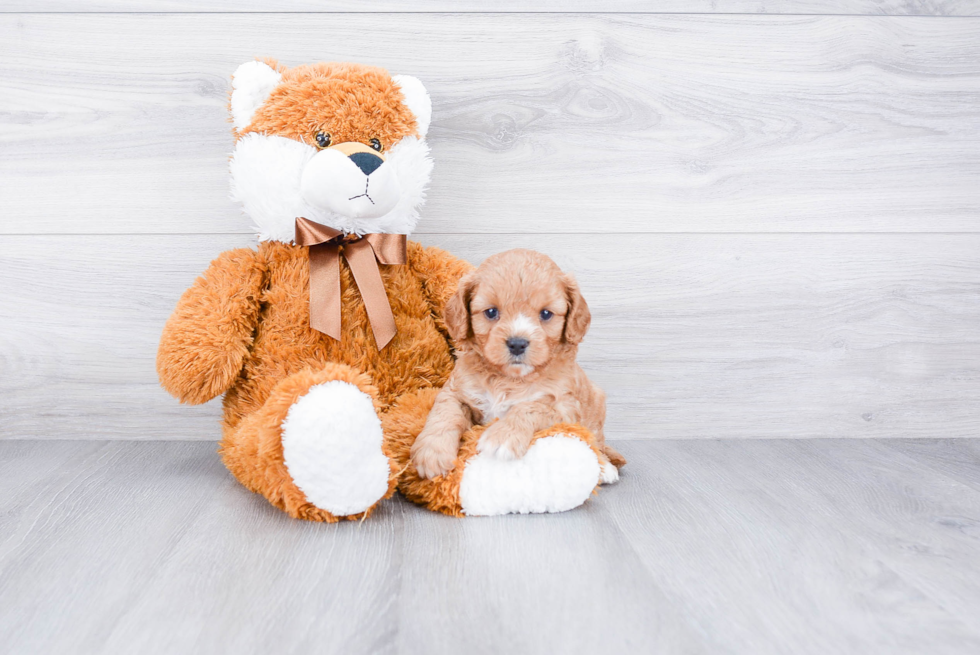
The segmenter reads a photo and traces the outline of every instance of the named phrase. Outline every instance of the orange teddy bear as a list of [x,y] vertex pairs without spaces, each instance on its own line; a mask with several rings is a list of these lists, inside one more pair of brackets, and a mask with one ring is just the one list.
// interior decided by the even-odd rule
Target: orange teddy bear
[[201,403],[225,393],[221,458],[240,482],[295,518],[327,522],[365,517],[400,484],[409,499],[453,515],[567,510],[582,503],[597,486],[601,472],[592,434],[576,426],[557,426],[538,435],[538,441],[577,443],[574,456],[532,446],[523,461],[476,465],[475,441],[482,427],[465,434],[455,470],[435,480],[420,480],[411,467],[408,452],[453,364],[451,340],[442,319],[443,309],[470,265],[437,248],[424,248],[406,238],[416,225],[432,166],[426,139],[432,107],[424,86],[413,76],[392,76],[377,67],[343,63],[320,63],[287,69],[273,61],[252,61],[235,71],[230,105],[237,143],[230,164],[232,195],[258,227],[259,248],[223,252],[181,298],[162,335],[156,366],[162,385],[182,402]]

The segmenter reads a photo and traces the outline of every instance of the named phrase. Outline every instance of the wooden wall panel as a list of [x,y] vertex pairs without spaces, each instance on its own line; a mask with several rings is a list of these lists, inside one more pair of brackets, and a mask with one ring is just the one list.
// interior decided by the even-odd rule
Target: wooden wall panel
[[225,107],[230,71],[255,55],[274,55],[291,64],[324,58],[363,61],[418,75],[431,91],[436,108],[430,138],[437,167],[418,237],[474,260],[515,245],[543,249],[579,275],[595,312],[594,330],[582,348],[582,362],[610,395],[611,438],[976,436],[980,423],[976,389],[980,375],[980,184],[980,19],[959,17],[980,13],[980,2],[788,1],[776,5],[748,0],[641,3],[631,0],[589,5],[583,2],[498,3],[496,14],[469,14],[477,5],[438,1],[370,3],[359,13],[334,13],[347,4],[290,0],[269,14],[256,2],[157,0],[144,3],[7,0],[0,9],[0,244],[0,438],[215,439],[219,406],[182,407],[159,390],[152,364],[160,328],[182,291],[219,251],[252,242],[247,220],[228,199],[227,159],[232,143]]
[[980,202],[980,20],[968,18],[742,16],[374,14],[0,15],[0,233],[245,233],[248,223],[227,199],[226,159],[232,145],[225,107],[230,71],[254,55],[274,55],[291,64],[326,58],[371,62],[417,75],[427,83],[436,104],[431,139],[437,165],[422,233],[755,232],[977,232]]
[[[582,346],[581,360],[589,374],[610,393],[609,433],[610,438],[975,436],[980,428],[975,396],[980,372],[980,235],[428,235],[423,239],[475,262],[494,252],[521,245],[545,251],[579,278],[594,315],[593,329]],[[249,238],[233,235],[118,235],[110,236],[8,236],[0,240],[0,274],[7,290],[0,308],[0,438],[216,439],[218,435],[218,403],[196,408],[181,406],[158,388],[153,366],[159,332],[180,294],[220,250],[248,244]]]

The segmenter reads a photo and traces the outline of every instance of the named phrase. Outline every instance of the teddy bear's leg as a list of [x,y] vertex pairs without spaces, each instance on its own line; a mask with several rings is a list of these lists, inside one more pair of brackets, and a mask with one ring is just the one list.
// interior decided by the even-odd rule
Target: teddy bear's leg
[[592,434],[581,425],[561,424],[538,432],[524,457],[516,460],[502,460],[487,454],[477,454],[476,446],[484,427],[475,427],[464,434],[454,468],[444,476],[433,479],[421,479],[410,462],[411,445],[424,426],[428,412],[435,400],[438,389],[428,389],[401,397],[383,417],[386,443],[397,466],[404,471],[399,480],[399,490],[409,499],[430,509],[455,516],[474,516],[519,513],[559,512],[575,508],[585,502],[597,487],[603,474],[602,464],[609,461],[600,450]]
[[221,445],[222,458],[229,469],[247,488],[263,495],[274,505],[296,518],[325,522],[362,518],[381,500],[391,496],[395,487],[392,463],[384,452],[382,428],[378,413],[377,392],[367,375],[344,365],[331,364],[319,371],[306,370],[288,377],[278,383],[263,406],[226,432]]

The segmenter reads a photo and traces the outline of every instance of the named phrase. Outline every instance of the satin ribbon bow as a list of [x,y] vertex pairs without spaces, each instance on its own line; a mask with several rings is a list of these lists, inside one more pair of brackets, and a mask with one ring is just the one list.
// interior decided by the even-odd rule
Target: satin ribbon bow
[[395,323],[378,264],[401,265],[407,262],[406,248],[407,236],[402,234],[369,234],[362,236],[344,233],[302,217],[297,217],[295,225],[295,244],[309,248],[310,282],[310,326],[337,340],[341,339],[341,310],[340,258],[341,246],[363,300],[378,349],[383,349],[396,333]]

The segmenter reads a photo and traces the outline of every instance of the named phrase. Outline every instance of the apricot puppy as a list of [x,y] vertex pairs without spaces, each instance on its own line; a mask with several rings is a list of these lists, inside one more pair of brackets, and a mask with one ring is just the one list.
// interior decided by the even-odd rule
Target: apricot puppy
[[607,483],[618,480],[618,468],[626,464],[625,458],[604,443],[605,393],[590,381],[576,361],[577,348],[588,329],[592,316],[575,280],[544,254],[524,249],[515,249],[489,257],[483,264],[460,280],[457,292],[447,303],[443,318],[455,344],[457,358],[454,371],[438,395],[425,426],[411,448],[412,461],[421,477],[430,479],[447,473],[454,465],[462,434],[474,424],[489,425],[478,442],[478,451],[504,459],[520,458],[526,453],[535,432],[558,423],[577,423],[592,431],[602,451],[602,482]]

